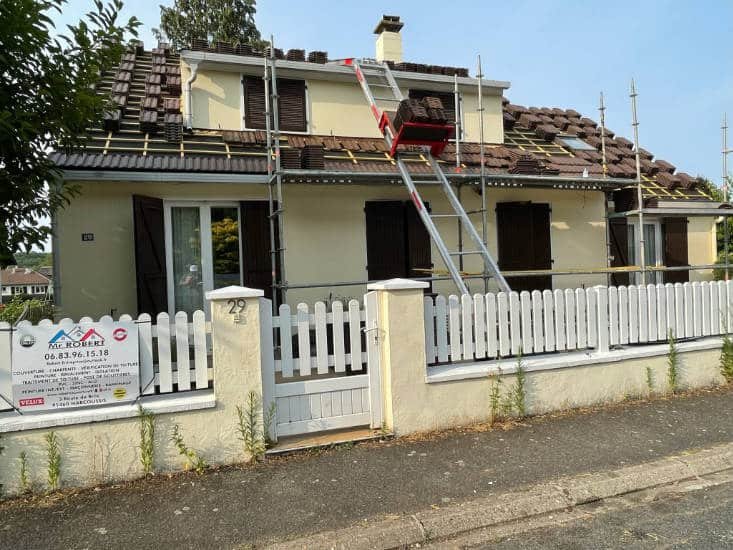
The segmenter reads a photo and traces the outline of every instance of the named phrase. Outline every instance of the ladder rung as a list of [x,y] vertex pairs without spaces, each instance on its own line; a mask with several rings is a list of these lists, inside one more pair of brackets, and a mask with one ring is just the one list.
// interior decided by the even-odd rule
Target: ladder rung
[[401,100],[397,98],[376,97],[373,97],[374,100],[381,101],[385,101],[400,102]]
[[437,180],[413,180],[413,183],[420,184],[439,184],[443,182],[441,182]]
[[483,209],[479,209],[475,210],[470,210],[466,211],[466,214],[471,214],[482,213],[483,211]]
[[431,214],[430,217],[433,218],[453,218],[462,217],[458,214]]
[[450,252],[449,254],[453,256],[460,256],[478,254],[482,254],[482,251],[478,250],[473,250],[471,251]]

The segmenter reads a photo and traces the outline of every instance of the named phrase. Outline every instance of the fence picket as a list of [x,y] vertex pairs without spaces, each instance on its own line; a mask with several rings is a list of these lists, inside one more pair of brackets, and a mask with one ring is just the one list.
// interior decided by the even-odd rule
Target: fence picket
[[586,295],[584,289],[576,289],[575,294],[575,301],[576,309],[575,311],[576,323],[577,345],[578,349],[585,349],[588,345],[586,323]]
[[461,358],[461,346],[460,323],[460,302],[458,296],[454,295],[450,295],[448,299],[449,321],[449,333],[450,351],[451,361],[459,361]]
[[656,287],[657,302],[656,306],[657,328],[658,340],[665,340],[668,338],[667,319],[667,314],[666,310],[667,306],[667,298],[665,286],[659,283]]
[[184,312],[177,312],[174,318],[175,322],[176,354],[176,362],[178,391],[186,391],[191,389],[190,370],[189,346],[188,335],[188,315]]
[[513,355],[517,355],[522,348],[520,316],[520,302],[518,293],[514,292],[510,292],[509,297],[510,324],[509,328],[510,330],[511,352]]
[[533,353],[532,326],[531,299],[530,293],[527,291],[522,291],[520,294],[521,320],[522,350],[525,354]]
[[598,306],[597,293],[594,288],[586,288],[586,306],[587,315],[588,347],[595,348],[598,344]]
[[193,313],[192,318],[194,349],[194,359],[195,379],[196,389],[204,389],[208,388],[208,367],[206,337],[206,323],[204,311],[198,310]]
[[609,334],[609,346],[615,346],[619,344],[619,320],[618,297],[618,291],[617,287],[612,286],[608,288]]
[[480,294],[476,294],[473,296],[473,300],[475,331],[475,357],[478,359],[482,359],[486,357],[486,330],[485,323],[486,319],[485,314],[485,305],[484,296]]
[[497,336],[497,313],[496,296],[493,294],[487,294],[485,299],[487,338],[487,356],[490,358],[494,358],[498,356]]
[[706,336],[710,335],[710,302],[711,304],[710,286],[710,282],[702,282],[700,285],[700,297],[702,324],[702,336]]
[[609,295],[607,287],[603,286],[596,286],[594,296],[596,303],[597,350],[604,353],[609,351],[609,341],[610,335],[609,320],[608,303]]
[[727,322],[727,327],[726,332],[733,332],[733,280],[726,281],[726,307],[725,307]]
[[695,336],[694,310],[693,299],[694,291],[691,283],[683,283],[684,299],[684,308],[685,330],[685,336],[689,338]]
[[314,304],[316,351],[316,365],[318,374],[327,374],[329,370],[328,367],[328,342],[327,333],[326,310],[325,302],[319,301]]
[[155,386],[154,382],[155,376],[153,360],[152,327],[151,315],[144,313],[139,316],[137,320],[139,347],[140,361],[140,385],[142,393],[146,395],[155,393]]
[[443,363],[448,361],[449,357],[447,327],[447,307],[446,298],[440,294],[435,300],[436,331],[436,335],[438,355],[438,362]]
[[300,302],[297,306],[297,328],[298,350],[298,370],[300,376],[308,376],[311,372],[311,354],[310,333],[309,312],[308,305]]
[[639,342],[644,343],[648,342],[648,328],[649,324],[647,287],[643,285],[638,285],[638,320]]
[[618,287],[618,311],[619,333],[619,345],[627,345],[629,342],[629,306],[628,289],[625,285]]
[[566,334],[566,345],[568,350],[572,350],[577,349],[576,314],[575,305],[575,294],[571,289],[567,289],[564,291],[565,297],[565,312]]
[[428,364],[432,364],[436,362],[436,358],[437,350],[435,344],[435,314],[432,296],[425,296],[423,301],[424,309],[423,313],[426,349],[426,356]]
[[473,308],[472,297],[467,294],[461,295],[461,329],[462,351],[462,356],[464,360],[474,359],[473,326]]
[[350,344],[350,352],[351,366],[352,370],[359,371],[363,370],[362,359],[361,319],[360,309],[360,305],[357,300],[351,299],[348,304]]
[[703,313],[702,306],[702,290],[699,282],[692,282],[692,301],[693,323],[693,333],[695,337],[702,336],[703,327],[702,322]]
[[162,312],[157,315],[156,320],[157,344],[158,352],[159,384],[161,393],[168,393],[172,392],[172,376],[171,353],[170,322],[168,314]]
[[293,376],[294,365],[293,363],[292,340],[292,319],[290,306],[287,304],[281,304],[278,309],[280,322],[279,328],[280,334],[280,358],[281,370],[283,377],[289,378]]
[[544,341],[545,351],[555,351],[554,316],[553,317],[554,308],[552,291],[548,290],[544,290],[542,294],[543,300],[543,315]]
[[666,330],[665,334],[669,335],[670,329],[676,336],[676,305],[674,285],[670,283],[665,284],[666,306]]
[[563,351],[566,349],[565,330],[565,319],[564,296],[563,291],[558,289],[553,292],[554,311],[555,321],[554,327],[555,343],[555,349],[558,351]]
[[718,313],[719,325],[718,323],[719,330],[718,334],[723,334],[728,332],[727,321],[727,289],[725,281],[717,281],[718,291]]
[[542,295],[540,291],[535,290],[531,292],[532,312],[532,323],[533,349],[535,353],[540,353],[544,351],[543,313],[542,310]]
[[680,283],[674,283],[675,301],[675,336],[678,338],[683,338],[687,336],[686,321],[687,313],[684,286]]
[[646,288],[647,292],[647,306],[648,326],[647,331],[648,339],[650,342],[658,340],[657,333],[657,299],[656,286],[653,284],[648,284]]
[[331,306],[332,312],[332,326],[333,342],[334,368],[335,372],[346,372],[345,347],[345,341],[344,332],[345,328],[343,303],[339,301],[334,301]]
[[710,334],[717,335],[721,333],[720,326],[719,288],[717,280],[716,282],[710,282]]
[[509,312],[508,301],[508,297],[506,293],[502,292],[497,295],[497,310],[499,334],[499,352],[502,357],[507,357],[510,353],[509,322],[508,316]]

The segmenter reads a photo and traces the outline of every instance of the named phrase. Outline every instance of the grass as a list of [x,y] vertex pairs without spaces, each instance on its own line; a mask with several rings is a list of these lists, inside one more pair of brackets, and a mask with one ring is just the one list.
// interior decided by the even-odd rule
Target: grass
[[728,333],[723,336],[723,342],[720,359],[720,372],[729,385],[733,380],[733,341]]
[[651,367],[646,366],[646,383],[649,396],[653,394],[654,387],[654,383],[653,372],[651,368]]
[[140,461],[145,475],[150,475],[154,473],[154,459],[155,445],[154,441],[155,433],[155,419],[153,413],[144,409],[142,406],[138,406],[138,413],[140,420]]
[[185,457],[184,470],[193,469],[198,475],[203,474],[208,467],[207,462],[193,449],[187,446],[184,441],[178,425],[174,425],[171,436],[171,440],[177,448],[180,455]]
[[522,357],[522,350],[520,349],[517,358],[517,367],[516,371],[515,384],[512,390],[513,407],[519,417],[523,418],[527,415],[526,404],[526,370],[523,364]]
[[27,455],[25,451],[22,451],[19,456],[20,469],[19,474],[19,481],[22,494],[23,493],[28,493],[31,489],[31,485],[28,468]]
[[47,476],[49,489],[52,491],[58,490],[60,486],[60,479],[61,455],[60,442],[55,431],[50,431],[45,435],[47,458]]
[[679,374],[680,360],[673,332],[670,328],[669,333],[669,350],[667,356],[667,376],[669,389],[673,393],[679,392]]

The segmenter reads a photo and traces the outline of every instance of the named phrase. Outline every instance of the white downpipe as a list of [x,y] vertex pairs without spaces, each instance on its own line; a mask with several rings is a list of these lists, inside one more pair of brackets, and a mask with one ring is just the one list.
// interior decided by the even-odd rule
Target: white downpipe
[[189,63],[191,74],[187,80],[185,89],[186,93],[186,127],[191,129],[193,125],[192,98],[192,83],[196,80],[198,72],[198,63]]

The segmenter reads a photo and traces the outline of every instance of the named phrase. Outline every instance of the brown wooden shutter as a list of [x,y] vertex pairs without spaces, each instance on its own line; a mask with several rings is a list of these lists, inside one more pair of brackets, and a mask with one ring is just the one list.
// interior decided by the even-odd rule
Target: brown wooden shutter
[[[611,218],[608,220],[609,226],[610,252],[611,256],[610,261],[610,267],[625,267],[629,265],[628,252],[628,224],[626,218]],[[611,276],[611,282],[613,286],[625,286],[629,284],[629,273],[613,273]]]
[[[414,203],[410,201],[404,202],[405,216],[405,220],[407,243],[407,277],[427,277],[431,275],[433,266],[432,255],[431,238],[424,224],[420,218]],[[430,211],[430,205],[425,203],[427,210]],[[431,286],[425,290],[430,291],[433,283],[429,282]]]
[[433,97],[438,97],[441,101],[447,118],[450,123],[455,124],[456,119],[455,100],[454,94],[450,92],[441,92],[425,90],[410,89],[407,96],[411,99],[421,99],[428,96]]
[[159,313],[168,311],[164,226],[164,208],[162,199],[133,195],[133,214],[137,293],[138,314],[146,313],[154,317]]
[[367,271],[369,280],[382,280],[397,277],[406,277],[407,260],[404,206],[402,201],[366,201],[365,208],[367,259]]
[[265,96],[264,83],[261,77],[243,77],[245,116],[245,127],[249,129],[265,129],[266,125],[265,114],[266,109],[265,104]]
[[299,80],[278,79],[279,111],[280,131],[304,132],[307,131],[305,89],[305,81]]
[[[676,217],[662,218],[662,227],[664,243],[664,262],[667,267],[689,266],[688,251],[688,222],[687,218]],[[664,274],[665,283],[681,283],[689,281],[689,271],[669,271]]]
[[[272,271],[270,243],[269,204],[264,201],[241,201],[240,206],[240,213],[242,232],[242,248],[243,282],[244,286],[264,290],[266,297],[272,299]],[[278,234],[276,230],[276,246],[280,247]],[[277,267],[278,281],[280,277],[279,261]]]
[[[497,218],[497,232],[499,259],[499,266],[502,271],[515,270],[551,269],[550,207],[546,204],[516,203],[499,203],[496,208]],[[506,280],[511,288],[516,291],[552,288],[552,276],[510,277]]]

